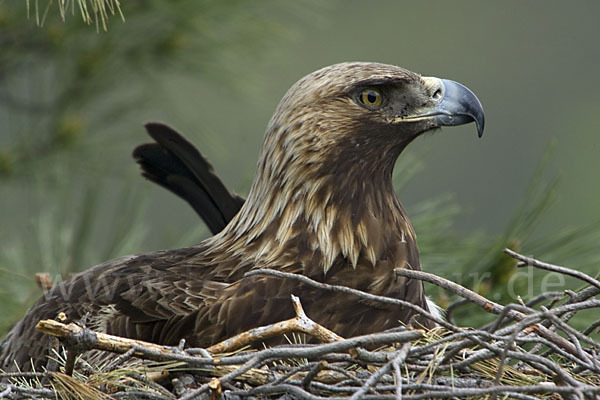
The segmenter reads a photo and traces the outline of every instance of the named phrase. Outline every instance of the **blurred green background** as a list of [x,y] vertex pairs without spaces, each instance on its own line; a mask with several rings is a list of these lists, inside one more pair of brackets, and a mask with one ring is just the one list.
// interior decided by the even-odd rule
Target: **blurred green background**
[[[130,155],[135,145],[148,141],[142,123],[159,120],[174,126],[198,146],[230,188],[243,195],[248,191],[267,121],[286,90],[300,77],[324,66],[343,61],[374,61],[399,65],[419,73],[457,80],[473,89],[486,109],[486,133],[478,140],[473,126],[450,128],[418,139],[402,156],[394,173],[399,195],[411,215],[419,237],[424,269],[451,278],[498,301],[514,301],[517,293],[528,299],[541,291],[544,273],[520,270],[500,252],[505,245],[540,258],[598,275],[600,263],[600,215],[598,173],[600,166],[600,85],[598,75],[600,60],[600,3],[596,1],[483,2],[474,0],[409,2],[401,1],[200,1],[196,0],[123,2],[124,23],[118,15],[109,17],[107,30],[83,23],[76,5],[63,23],[57,6],[31,0],[28,19],[27,3],[0,0],[0,332],[10,326],[41,293],[34,280],[35,272],[66,275],[117,256],[194,244],[209,234],[186,203],[161,188],[144,181]],[[580,287],[578,281],[553,277],[551,290]],[[480,318],[464,307],[458,315],[462,323],[478,323]],[[432,296],[446,306],[455,298],[432,288]]]

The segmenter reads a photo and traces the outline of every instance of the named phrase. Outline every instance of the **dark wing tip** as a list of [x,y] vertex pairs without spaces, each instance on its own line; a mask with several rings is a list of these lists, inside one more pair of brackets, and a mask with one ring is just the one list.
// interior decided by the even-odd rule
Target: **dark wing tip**
[[135,147],[132,153],[132,157],[139,163],[143,161],[143,160],[147,155],[148,154],[155,151],[157,145],[154,143],[144,143],[146,144],[142,144]]
[[168,149],[173,150],[173,146],[181,146],[189,151],[192,151],[199,154],[194,145],[192,144],[174,129],[164,123],[158,122],[149,122],[144,125],[147,132],[156,142],[163,145]]

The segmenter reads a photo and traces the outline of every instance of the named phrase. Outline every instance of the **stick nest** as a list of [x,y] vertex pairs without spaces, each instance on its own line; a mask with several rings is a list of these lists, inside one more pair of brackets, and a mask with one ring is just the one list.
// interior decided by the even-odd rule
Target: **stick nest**
[[[0,398],[75,399],[215,399],[440,399],[447,398],[498,399],[600,399],[600,344],[594,337],[600,320],[580,332],[568,323],[580,311],[590,309],[600,317],[600,282],[578,271],[552,265],[505,250],[523,266],[528,265],[576,277],[589,285],[577,292],[545,293],[527,303],[499,305],[457,284],[424,272],[398,270],[397,274],[433,283],[461,297],[461,302],[476,303],[487,313],[496,314],[494,321],[479,328],[466,328],[399,300],[377,296],[345,287],[322,284],[301,276],[269,270],[252,270],[251,274],[269,274],[302,281],[325,290],[343,291],[366,299],[409,307],[438,323],[438,327],[428,331],[410,326],[359,337],[343,338],[312,321],[303,311],[300,298],[292,297],[296,313],[296,318],[248,331],[206,349],[186,348],[183,342],[177,347],[164,346],[95,332],[73,323],[67,325],[55,320],[40,321],[37,328],[62,342],[44,371],[0,374],[5,383],[0,384]],[[289,344],[255,350],[248,346],[282,334],[288,338]],[[309,338],[322,344],[306,344]]]

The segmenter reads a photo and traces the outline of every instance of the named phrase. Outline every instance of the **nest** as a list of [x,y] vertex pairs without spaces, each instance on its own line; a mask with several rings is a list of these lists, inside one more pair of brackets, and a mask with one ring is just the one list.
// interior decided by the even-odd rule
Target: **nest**
[[[269,274],[298,280],[322,289],[347,292],[362,298],[411,308],[436,322],[439,326],[429,331],[409,326],[374,334],[350,338],[342,338],[311,320],[303,311],[300,298],[292,298],[296,312],[295,318],[249,331],[205,349],[185,348],[185,343],[170,347],[95,332],[73,323],[67,325],[55,320],[40,321],[37,328],[62,341],[44,372],[1,373],[6,383],[0,385],[0,398],[95,399],[216,399],[412,399],[470,398],[475,399],[569,399],[600,398],[600,343],[592,337],[600,325],[599,320],[580,332],[568,323],[579,311],[592,309],[600,316],[600,300],[594,299],[600,292],[600,282],[582,272],[548,264],[505,250],[522,265],[529,265],[579,278],[588,285],[578,292],[545,293],[527,303],[520,302],[503,306],[448,280],[423,272],[397,270],[399,275],[431,282],[496,315],[493,322],[478,328],[465,328],[401,300],[377,296],[345,287],[322,284],[301,276],[269,270],[253,270],[251,274]],[[286,335],[290,344],[255,350],[247,346],[277,335]],[[116,354],[105,363],[93,363],[94,356],[108,351]],[[319,340],[322,344],[306,344],[307,335]]]

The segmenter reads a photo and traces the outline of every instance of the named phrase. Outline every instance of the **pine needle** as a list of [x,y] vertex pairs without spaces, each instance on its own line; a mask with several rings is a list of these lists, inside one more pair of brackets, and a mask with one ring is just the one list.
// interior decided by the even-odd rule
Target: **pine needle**
[[[39,0],[35,0],[35,11],[36,25],[43,27],[50,9],[57,3],[60,17],[63,22],[66,22],[66,17],[69,12],[69,5],[71,15],[75,15],[75,2],[76,2],[82,18],[83,22],[89,25],[95,24],[97,32],[101,24],[103,31],[108,31],[108,21],[111,16],[119,15],[122,21],[125,21],[119,0],[56,0],[48,0],[40,20],[40,15]],[[30,0],[26,0],[27,16],[30,17]]]

